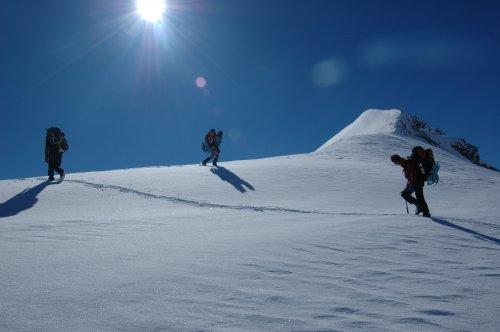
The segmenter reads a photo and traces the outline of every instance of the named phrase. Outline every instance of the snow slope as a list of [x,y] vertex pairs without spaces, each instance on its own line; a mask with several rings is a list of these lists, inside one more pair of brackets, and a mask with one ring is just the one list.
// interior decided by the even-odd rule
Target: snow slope
[[389,162],[388,156],[393,153],[407,155],[412,146],[423,143],[410,136],[390,130],[395,111],[379,112],[378,124],[370,123],[370,114],[356,125],[341,132],[342,139],[333,139],[314,153],[246,161],[222,162],[218,169],[191,165],[70,174],[62,184],[47,184],[40,178],[0,181],[0,295],[0,330],[245,330],[457,330],[496,331],[500,325],[500,199],[499,173],[477,166],[449,151],[433,148],[441,165],[441,181],[437,187],[425,188],[433,220],[407,214],[399,192],[405,183],[400,169]]
[[320,147],[317,151],[322,151],[327,149],[334,144],[339,141],[353,137],[360,136],[378,134],[391,134],[397,132],[397,124],[402,114],[403,113],[399,110],[394,109],[381,112],[380,110],[371,109],[364,112],[352,123],[338,133]]

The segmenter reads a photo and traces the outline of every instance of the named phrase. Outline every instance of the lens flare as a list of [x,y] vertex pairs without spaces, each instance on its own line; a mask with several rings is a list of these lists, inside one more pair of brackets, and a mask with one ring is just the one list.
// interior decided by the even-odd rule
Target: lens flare
[[197,77],[195,81],[197,87],[201,89],[205,88],[207,86],[207,82],[205,78],[200,76],[201,77]]
[[311,77],[313,82],[316,86],[321,88],[325,88],[336,85],[342,81],[347,75],[347,66],[342,59],[336,58],[329,58],[316,64],[313,68],[311,73]]
[[136,0],[136,6],[138,15],[143,19],[150,22],[154,23],[158,22],[162,20],[166,10],[166,4],[165,0]]

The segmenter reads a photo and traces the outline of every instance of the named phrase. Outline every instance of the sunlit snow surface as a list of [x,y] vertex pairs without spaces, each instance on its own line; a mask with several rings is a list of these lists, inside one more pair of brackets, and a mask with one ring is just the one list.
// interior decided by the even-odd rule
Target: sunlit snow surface
[[0,181],[0,243],[0,330],[206,330],[437,330],[497,331],[500,324],[500,177],[498,173],[475,166],[446,152],[434,149],[441,164],[441,181],[437,187],[425,188],[433,220],[409,215],[399,194],[405,183],[400,169],[390,163],[388,156],[393,153],[408,154],[411,147],[419,142],[391,133],[370,133],[340,140],[317,153],[247,161],[222,162],[220,169],[195,165],[137,169],[94,173],[68,174],[64,183],[45,185],[42,178]]

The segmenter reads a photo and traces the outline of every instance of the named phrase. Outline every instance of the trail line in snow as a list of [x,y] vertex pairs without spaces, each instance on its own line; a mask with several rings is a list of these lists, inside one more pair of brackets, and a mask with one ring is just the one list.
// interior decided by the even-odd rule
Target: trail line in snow
[[238,210],[244,210],[258,212],[280,212],[300,214],[326,215],[335,216],[401,216],[404,214],[388,213],[368,213],[346,212],[328,212],[313,210],[305,210],[285,208],[281,207],[265,206],[233,205],[219,204],[193,200],[172,196],[154,194],[133,189],[114,185],[94,183],[82,180],[65,180],[65,182],[69,182],[81,184],[92,188],[104,190],[104,189],[118,191],[125,193],[138,195],[147,198],[151,198],[165,200],[173,203],[177,203],[204,208],[212,208]]

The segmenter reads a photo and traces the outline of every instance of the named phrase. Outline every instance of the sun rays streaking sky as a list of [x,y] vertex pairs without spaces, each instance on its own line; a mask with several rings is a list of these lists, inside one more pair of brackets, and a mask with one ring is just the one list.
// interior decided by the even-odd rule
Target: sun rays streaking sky
[[[461,136],[479,146],[482,158],[498,167],[500,162],[496,147],[500,99],[498,92],[500,47],[497,41],[500,29],[497,17],[499,2],[445,1],[373,1],[215,0],[165,1],[66,0],[23,1],[5,0],[0,2],[0,151],[2,158],[0,178],[44,175],[43,150],[44,129],[54,125],[62,127],[68,135],[71,147],[64,164],[69,172],[171,164],[198,163],[203,157],[199,144],[208,128],[222,129],[226,132],[221,159],[243,159],[313,151],[367,108],[400,108],[417,115],[454,136]],[[151,6],[139,7],[143,1]]]

